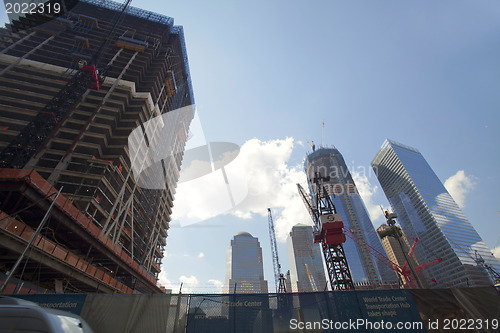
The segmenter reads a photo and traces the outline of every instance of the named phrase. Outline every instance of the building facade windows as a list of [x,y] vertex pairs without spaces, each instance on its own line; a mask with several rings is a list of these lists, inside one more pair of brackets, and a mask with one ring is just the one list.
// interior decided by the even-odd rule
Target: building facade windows
[[246,232],[241,232],[235,235],[228,246],[226,260],[226,269],[225,282],[223,289],[223,293],[268,293],[268,285],[266,280],[264,280],[263,266],[262,249],[257,238]]
[[415,250],[415,259],[421,264],[443,257],[443,261],[426,269],[422,272],[427,278],[437,281],[429,286],[438,288],[453,287],[482,286],[492,285],[490,279],[486,271],[476,263],[476,255],[480,255],[485,260],[487,264],[499,270],[499,263],[443,185],[419,151],[391,140],[386,140],[374,158],[371,163],[383,190],[394,211],[398,216],[398,221],[407,237],[413,239],[418,237],[419,243]]

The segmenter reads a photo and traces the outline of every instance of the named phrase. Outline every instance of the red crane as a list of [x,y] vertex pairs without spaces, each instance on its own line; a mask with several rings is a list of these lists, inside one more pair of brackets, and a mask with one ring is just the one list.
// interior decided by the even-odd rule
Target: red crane
[[[424,269],[429,267],[442,261],[444,259],[439,258],[429,262],[419,265],[414,268],[414,274],[413,274],[411,265],[408,261],[412,258],[415,247],[419,239],[416,238],[411,249],[408,254],[408,257],[405,263],[402,267],[397,264],[393,262],[384,255],[368,244],[363,240],[356,237],[354,233],[347,229],[344,229],[346,235],[358,244],[362,248],[371,254],[390,268],[400,274],[412,289],[417,288],[423,288],[419,280],[418,274]],[[436,281],[431,279],[432,282],[436,283]]]
[[99,77],[99,72],[95,65],[90,65],[85,61],[83,60],[78,63],[80,69],[84,72],[87,77],[89,77],[90,82],[89,83],[89,88],[93,90],[99,90],[100,88],[100,80],[102,80],[103,79]]
[[343,247],[343,243],[347,240],[344,231],[344,225],[340,215],[336,211],[331,198],[326,189],[321,183],[324,180],[328,181],[330,177],[321,177],[317,172],[312,182],[314,185],[314,201],[310,198],[300,184],[297,184],[299,193],[314,222],[314,243],[321,243],[331,286],[335,290],[347,290],[354,289],[354,285]]

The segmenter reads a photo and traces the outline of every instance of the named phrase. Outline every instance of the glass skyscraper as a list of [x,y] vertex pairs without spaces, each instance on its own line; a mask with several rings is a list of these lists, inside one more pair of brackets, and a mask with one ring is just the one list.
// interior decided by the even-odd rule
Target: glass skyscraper
[[247,232],[240,232],[234,236],[229,245],[227,250],[225,284],[223,288],[223,293],[268,293],[268,285],[266,280],[264,280],[262,249],[258,239]]
[[[329,178],[321,183],[327,190],[335,206],[337,212],[341,215],[345,228],[351,231],[357,239],[366,243],[379,252],[384,254],[384,249],[367,212],[366,208],[358,191],[341,153],[335,148],[328,148],[322,147],[315,150],[307,156],[304,166],[312,196],[313,202],[317,202],[314,197],[313,182],[316,175]],[[397,281],[396,273],[379,261],[350,238],[343,245],[352,277],[354,282],[365,282],[373,285]]]
[[326,280],[324,271],[320,244],[314,243],[312,226],[303,224],[297,224],[292,229],[287,239],[287,248],[290,271],[290,284],[291,290],[286,290],[290,292],[307,292],[324,291],[326,287]]
[[414,239],[418,237],[419,241],[414,254],[416,260],[421,264],[434,260],[441,257],[443,261],[421,271],[427,278],[437,280],[426,284],[432,287],[440,288],[447,287],[459,287],[492,285],[487,273],[482,267],[477,265],[476,259],[479,255],[484,259],[485,263],[498,270],[500,269],[499,263],[438,178],[422,155],[418,150],[390,140],[386,140],[374,158],[371,164],[385,194],[398,217],[398,221],[407,237]]

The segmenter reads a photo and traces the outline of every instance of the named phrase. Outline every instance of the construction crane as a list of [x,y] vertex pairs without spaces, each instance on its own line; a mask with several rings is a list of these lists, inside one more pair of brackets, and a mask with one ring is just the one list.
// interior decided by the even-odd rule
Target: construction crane
[[314,185],[312,188],[314,200],[308,196],[300,184],[297,184],[299,193],[314,223],[314,243],[321,243],[330,282],[332,289],[337,290],[354,290],[354,285],[343,247],[343,243],[347,240],[344,231],[344,225],[340,215],[336,212],[335,207],[326,189],[322,184],[323,181],[328,181],[330,177],[322,177],[317,171],[312,182]]
[[277,245],[276,241],[274,224],[272,216],[271,210],[272,209],[268,208],[268,217],[269,231],[273,261],[276,289],[277,293],[287,293],[286,289],[285,278],[281,271],[281,267],[279,261]]
[[[416,239],[408,255],[404,248],[403,244],[401,240],[402,234],[400,229],[395,226],[395,221],[394,219],[398,216],[394,213],[390,213],[387,211],[385,211],[386,222],[389,227],[389,229],[377,231],[381,239],[391,236],[396,239],[402,252],[404,256],[406,261],[404,266],[408,265],[413,276],[419,288],[424,288],[416,272],[410,259],[410,253],[413,254],[414,247],[419,239]],[[403,274],[404,278],[410,277]]]
[[312,291],[318,291],[318,289],[311,272],[310,271],[309,267],[308,267],[307,263],[305,263],[306,271],[308,276]]
[[[71,78],[67,83],[45,106],[35,117],[0,153],[0,168],[24,168],[28,162],[42,147],[55,128],[61,124],[71,111],[81,100],[83,95],[88,89],[99,90],[105,78],[106,73],[109,68],[107,65],[98,70],[98,64],[109,44],[111,38],[123,20],[125,11],[129,6],[132,0],[126,0],[110,31],[104,38],[89,62],[83,61],[79,63],[79,69]],[[36,15],[30,18],[34,20],[41,17],[40,15]]]
[[495,270],[494,268],[487,264],[486,264],[484,259],[481,255],[476,249],[475,252],[475,257],[474,259],[478,266],[482,267],[490,276],[491,279],[494,285],[500,284],[500,273]]
[[312,141],[312,143],[308,141],[307,142],[308,144],[311,148],[314,153],[316,147],[314,143],[314,141]]
[[[411,288],[424,288],[420,277],[418,274],[424,269],[441,262],[444,259],[440,258],[422,264],[414,267],[411,260],[419,238],[415,238],[414,242],[407,254],[401,239],[403,235],[400,228],[396,227],[396,223],[395,218],[397,218],[397,214],[385,211],[386,222],[389,227],[388,229],[376,231],[382,240],[387,237],[392,237],[396,239],[405,258],[405,264],[401,267],[391,261],[386,257],[368,245],[364,246],[362,240],[357,239],[354,234],[349,232],[348,235],[365,249],[392,269],[401,275]],[[434,279],[430,281],[436,282]]]
[[[411,263],[410,261],[412,257],[414,249],[418,239],[416,239],[408,255],[405,254],[406,263],[402,267],[397,264],[393,262],[384,255],[368,244],[363,240],[357,237],[351,230],[345,229],[346,235],[359,245],[362,249],[372,255],[391,269],[398,273],[407,283],[410,288],[423,288],[423,287],[418,274],[424,269],[429,267],[442,261],[444,259],[439,258],[429,262],[420,265],[414,268],[411,265],[411,268],[408,268]],[[437,281],[431,279],[432,282],[436,283]]]

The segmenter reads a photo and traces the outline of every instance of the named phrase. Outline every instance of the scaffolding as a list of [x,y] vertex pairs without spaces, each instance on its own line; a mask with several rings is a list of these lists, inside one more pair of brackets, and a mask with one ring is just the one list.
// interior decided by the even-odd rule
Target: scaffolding
[[[139,186],[132,173],[132,158],[127,146],[129,133],[153,118],[193,103],[192,89],[187,64],[182,29],[166,29],[157,23],[173,25],[173,19],[165,19],[129,8],[126,12],[131,15],[110,37],[112,42],[102,55],[102,61],[108,70],[99,90],[84,89],[55,111],[44,111],[53,100],[60,102],[67,99],[60,94],[71,92],[69,87],[86,86],[80,81],[87,78],[75,71],[77,60],[74,54],[89,58],[112,27],[108,19],[111,2],[81,1],[72,13],[57,20],[62,31],[54,36],[43,31],[14,33],[7,29],[0,29],[5,54],[0,54],[0,92],[0,110],[3,115],[0,119],[0,147],[4,162],[3,167],[26,168],[31,170],[56,189],[64,187],[63,193],[68,205],[87,221],[86,228],[95,231],[75,237],[56,231],[43,237],[57,245],[56,238],[67,250],[99,268],[127,288],[106,287],[98,290],[104,292],[160,292],[156,284],[162,260],[182,157],[182,153],[167,157],[162,161],[166,182],[165,189],[144,189]],[[13,198],[29,205],[31,199],[3,185],[0,191],[2,202],[12,202]],[[194,114],[190,114],[175,132],[178,151],[182,152],[187,136],[186,131]],[[79,282],[72,280],[71,284],[82,290],[95,291],[96,287],[81,275]],[[120,258],[106,254],[109,250],[95,245],[96,238],[120,253]],[[23,216],[23,222],[32,229],[35,225],[35,219]],[[5,214],[13,213],[7,205],[0,209]],[[139,18],[153,21],[149,25],[139,22]],[[29,274],[36,276],[38,268],[33,267]],[[42,44],[34,53],[29,49]],[[44,287],[50,289],[50,282],[43,282]],[[96,10],[94,3],[105,10]],[[45,270],[55,270],[42,265]],[[44,254],[50,258],[54,253]],[[15,149],[24,149],[21,153]]]

